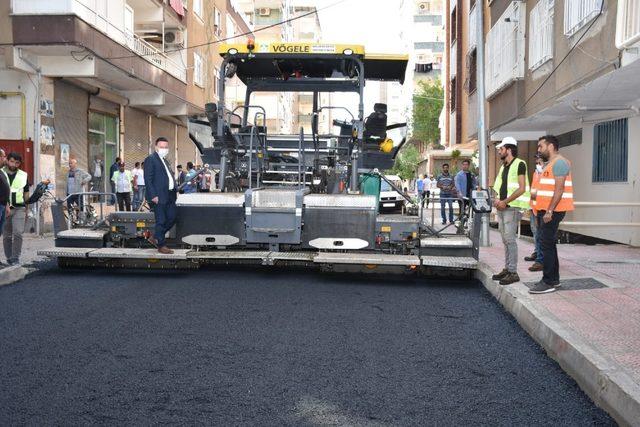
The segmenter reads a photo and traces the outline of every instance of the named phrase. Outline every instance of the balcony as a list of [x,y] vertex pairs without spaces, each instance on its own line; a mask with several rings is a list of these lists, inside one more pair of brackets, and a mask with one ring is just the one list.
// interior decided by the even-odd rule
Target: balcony
[[620,49],[626,49],[631,47],[640,41],[640,2],[637,0],[619,0],[618,4],[616,32],[616,46]]
[[[600,13],[604,0],[565,0],[564,11],[564,32],[567,37],[570,37],[575,34]],[[636,1],[632,0],[631,2],[636,3]]]
[[485,58],[487,66],[486,85],[487,97],[489,98],[501,91],[513,82],[524,77],[524,55],[525,51],[524,36],[526,21],[526,8],[524,3],[512,2],[487,35]]
[[[132,8],[123,0],[12,0],[12,15],[75,15],[94,28],[118,43],[126,47],[146,60],[180,80],[186,83],[186,67],[171,58],[159,48],[144,40],[133,32],[133,21],[127,26],[127,13],[131,13]],[[153,14],[147,13],[142,17],[146,20],[153,18],[162,20],[162,6],[151,0],[134,0],[135,5],[145,3],[147,11],[153,11]]]

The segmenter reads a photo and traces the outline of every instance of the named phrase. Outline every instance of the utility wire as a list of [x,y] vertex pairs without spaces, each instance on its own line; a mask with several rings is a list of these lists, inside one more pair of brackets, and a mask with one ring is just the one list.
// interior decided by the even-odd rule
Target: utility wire
[[[339,0],[335,2],[323,7],[285,20],[251,31],[243,33],[222,39],[215,40],[199,44],[166,51],[163,53],[172,53],[204,46],[207,46],[220,43],[246,36],[251,36],[258,32],[262,31],[295,21],[308,16],[316,14],[319,12],[330,8],[350,0]],[[122,59],[154,55],[157,53],[150,53],[148,54],[137,54],[115,57],[102,58],[105,59],[109,59],[113,60],[118,59]]]
[[545,79],[520,107],[517,111],[521,111],[531,100],[542,88],[569,56],[579,45],[583,38],[588,34],[590,30],[602,15],[604,8],[604,0],[601,0],[601,7],[599,12],[587,28],[558,64],[557,64]]

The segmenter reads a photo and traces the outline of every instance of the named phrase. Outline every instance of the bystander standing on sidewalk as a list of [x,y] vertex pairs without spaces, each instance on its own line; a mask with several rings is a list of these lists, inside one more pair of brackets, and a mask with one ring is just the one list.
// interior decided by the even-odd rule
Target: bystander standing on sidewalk
[[508,285],[520,281],[517,269],[518,255],[517,234],[523,210],[529,209],[530,197],[526,162],[517,157],[517,141],[512,137],[505,137],[496,147],[503,163],[496,177],[493,189],[498,196],[494,204],[497,210],[499,226],[505,250],[505,267],[500,273],[493,275],[492,280],[499,280],[499,285]]
[[121,162],[118,170],[115,171],[111,179],[115,186],[118,206],[118,211],[131,211],[131,194],[133,178],[130,171],[125,169],[125,163]]
[[547,163],[536,186],[536,204],[538,224],[538,231],[543,258],[543,278],[528,291],[534,294],[554,292],[560,284],[559,263],[557,251],[558,228],[566,213],[574,210],[571,170],[570,162],[559,154],[559,142],[556,136],[548,135],[538,139],[538,150],[543,160]]
[[134,190],[132,206],[134,211],[139,210],[140,206],[144,203],[145,199],[145,194],[144,167],[144,162],[140,163],[141,162],[135,162],[134,167],[132,171],[133,183],[133,192]]
[[67,175],[67,196],[69,196],[67,200],[67,207],[70,209],[73,205],[77,205],[80,210],[83,211],[84,200],[84,196],[76,194],[85,192],[85,186],[91,181],[92,177],[89,173],[77,167],[77,159],[71,158],[69,161],[69,171]]
[[454,179],[449,173],[449,164],[445,163],[442,167],[442,174],[437,179],[437,186],[440,190],[440,201],[441,209],[442,225],[445,225],[447,221],[445,206],[447,203],[449,207],[449,222],[454,223],[453,212],[453,200],[456,194]]
[[540,246],[540,241],[538,231],[538,222],[536,214],[537,210],[536,205],[537,187],[544,168],[544,162],[541,155],[537,152],[536,157],[536,168],[533,174],[533,177],[531,185],[530,214],[530,226],[534,240],[535,248],[534,252],[529,256],[524,257],[524,261],[535,261],[529,268],[529,271],[542,271],[543,267],[543,255]]
[[[115,184],[112,179],[113,175],[118,169],[121,162],[121,161],[120,157],[116,157],[114,163],[110,166],[109,170],[109,174],[108,178],[112,193],[116,193],[116,189]],[[113,198],[111,197],[108,198],[108,203],[109,205],[113,205],[115,204],[115,200],[111,199]]]
[[421,202],[423,198],[424,184],[423,175],[418,175],[417,179],[415,181],[415,191],[419,202]]
[[[7,218],[9,214],[10,208],[10,199],[11,191],[7,175],[4,169],[0,169],[0,237],[2,234],[2,229]],[[0,148],[0,168],[4,168],[6,161],[6,154],[4,150]]]
[[9,200],[10,206],[10,210],[5,221],[3,228],[3,242],[4,250],[7,261],[10,265],[18,264],[22,250],[23,234],[25,229],[26,217],[26,202],[28,198],[29,187],[28,174],[20,168],[22,160],[22,156],[18,153],[13,152],[8,155],[6,165],[3,169],[7,176],[10,187],[11,195]]
[[470,171],[470,160],[466,159],[462,161],[462,169],[456,175],[454,179],[456,188],[458,195],[458,197],[463,200],[458,202],[460,205],[460,211],[459,216],[461,217],[466,210],[470,202],[472,191],[478,187],[478,181],[476,175]]
[[431,179],[430,179],[428,174],[424,174],[423,185],[423,200],[425,200],[425,206],[428,207],[431,194],[431,188],[432,184]]

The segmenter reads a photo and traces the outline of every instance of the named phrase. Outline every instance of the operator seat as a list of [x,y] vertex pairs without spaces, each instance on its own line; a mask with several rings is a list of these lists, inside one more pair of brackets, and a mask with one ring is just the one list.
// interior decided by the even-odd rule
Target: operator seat
[[385,140],[387,135],[386,131],[387,129],[387,105],[382,103],[376,103],[374,106],[374,111],[365,119],[364,128],[364,137],[365,143],[375,143],[377,144]]

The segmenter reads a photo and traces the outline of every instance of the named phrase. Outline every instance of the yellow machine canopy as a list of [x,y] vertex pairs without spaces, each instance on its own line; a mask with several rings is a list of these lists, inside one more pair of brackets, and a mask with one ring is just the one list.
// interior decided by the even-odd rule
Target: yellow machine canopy
[[408,55],[392,55],[366,54],[362,45],[300,43],[272,43],[264,44],[250,42],[246,44],[222,44],[219,49],[220,55],[227,59],[237,67],[236,74],[245,84],[251,81],[264,79],[286,81],[305,78],[327,79],[338,78],[354,78],[357,74],[358,66],[355,58],[364,63],[364,80],[398,81],[403,84],[408,60]]

